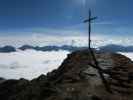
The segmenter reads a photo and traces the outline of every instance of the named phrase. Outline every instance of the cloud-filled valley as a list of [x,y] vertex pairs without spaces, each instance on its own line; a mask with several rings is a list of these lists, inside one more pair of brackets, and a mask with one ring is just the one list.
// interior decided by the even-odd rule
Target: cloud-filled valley
[[[54,69],[58,68],[60,65],[70,52],[64,50],[54,51],[44,51],[46,52],[33,50],[28,50],[22,51],[20,50],[16,52],[6,53],[0,53],[0,77],[2,77],[8,79],[16,79],[23,78],[30,79],[30,80],[41,75],[41,74],[45,74],[53,70]],[[131,59],[133,59],[133,54],[132,52],[128,53],[124,53],[120,52],[122,54],[130,58]]]
[[27,50],[25,51],[20,51],[9,53],[0,53],[0,77],[3,77],[7,79],[17,79],[21,78],[32,79],[42,74],[46,74],[48,72],[53,70],[54,69],[58,68],[58,67],[66,57],[69,52],[67,51],[56,51],[46,52],[31,50]]
[[[30,79],[30,80],[42,74],[45,74],[50,71],[59,67],[60,65],[70,52],[65,49],[60,49],[62,47],[59,47],[59,49],[54,51],[51,49],[50,51],[44,50],[39,50],[27,49],[23,51],[24,50],[16,49],[16,51],[15,52],[5,53],[0,52],[0,77],[2,77],[8,79],[16,79],[23,78]],[[11,45],[17,48],[25,44],[33,46],[38,46],[42,47],[49,46],[61,46],[65,45],[72,46],[77,46],[81,47],[83,46],[87,46],[87,37],[84,36],[74,37],[69,36],[65,37],[56,36],[54,37],[48,36],[50,37],[44,37],[40,35],[41,36],[25,37],[4,37],[6,38],[1,37],[0,40],[0,46]],[[108,48],[108,50],[109,50],[115,47],[116,48],[112,51],[121,52],[122,52],[126,50],[131,51],[130,53],[121,53],[123,54],[132,59],[133,59],[133,55],[132,50],[133,52],[133,47],[131,46],[133,41],[132,40],[131,38],[109,38],[97,36],[98,37],[92,37],[92,47],[97,47],[104,46],[106,47],[103,47],[103,50]],[[112,44],[114,43],[119,45],[112,45],[106,46],[104,45]],[[123,46],[129,46],[128,49],[125,47]]]

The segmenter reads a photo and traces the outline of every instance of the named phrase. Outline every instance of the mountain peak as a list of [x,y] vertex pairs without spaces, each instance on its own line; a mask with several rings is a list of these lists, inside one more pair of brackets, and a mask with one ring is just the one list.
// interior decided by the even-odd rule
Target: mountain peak
[[[24,79],[18,80],[6,80],[1,82],[0,85],[0,98],[4,98],[1,100],[30,100],[34,98],[34,100],[87,100],[121,100],[121,95],[126,95],[124,96],[128,98],[128,100],[132,100],[133,90],[132,84],[133,70],[133,62],[128,58],[120,54],[105,52],[101,52],[94,50],[93,51],[98,62],[100,67],[105,71],[104,75],[106,80],[107,80],[108,84],[113,92],[113,94],[106,91],[104,85],[101,80],[99,75],[97,69],[93,68],[89,63],[94,64],[94,62],[91,56],[91,52],[88,50],[80,50],[71,53],[68,56],[63,62],[58,69],[56,69],[46,75],[42,75],[39,77],[30,81]],[[11,91],[6,91],[9,90]]]

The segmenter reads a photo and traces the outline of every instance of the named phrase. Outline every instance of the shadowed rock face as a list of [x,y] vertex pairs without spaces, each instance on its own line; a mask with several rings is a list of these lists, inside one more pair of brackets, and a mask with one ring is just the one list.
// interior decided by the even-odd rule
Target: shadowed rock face
[[[119,54],[102,52],[96,52],[95,50],[95,55],[99,64],[100,67],[107,72],[104,75],[110,87],[113,92],[113,94],[109,93],[106,91],[102,82],[96,69],[91,67],[89,63],[94,64],[94,62],[88,50],[80,50],[82,51],[77,51],[70,54],[68,56],[64,61],[59,68],[51,72],[46,75],[42,75],[39,77],[30,81],[24,79],[16,80],[7,80],[1,81],[0,86],[0,100],[121,100],[121,98],[127,98],[127,100],[132,100],[132,89],[133,89],[132,85],[132,81],[133,75],[132,76],[133,68],[133,62],[128,58],[124,56]],[[129,87],[130,85],[130,91],[129,89],[128,85]]]

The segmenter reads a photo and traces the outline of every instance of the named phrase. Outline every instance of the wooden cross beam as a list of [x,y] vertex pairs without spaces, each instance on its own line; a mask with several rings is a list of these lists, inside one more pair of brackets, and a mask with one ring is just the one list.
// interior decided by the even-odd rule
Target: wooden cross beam
[[85,20],[84,19],[84,23],[88,23],[88,47],[90,50],[91,46],[91,24],[93,20],[97,19],[97,17],[92,17],[91,14],[91,10],[89,10],[89,18]]

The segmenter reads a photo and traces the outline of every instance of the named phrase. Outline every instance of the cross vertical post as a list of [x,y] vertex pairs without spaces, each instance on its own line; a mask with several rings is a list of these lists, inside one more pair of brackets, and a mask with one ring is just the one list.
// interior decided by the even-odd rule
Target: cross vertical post
[[100,67],[98,62],[92,49],[91,48],[91,24],[93,20],[97,19],[97,17],[91,17],[91,10],[89,10],[89,18],[88,19],[84,21],[84,23],[88,23],[88,48],[92,57],[92,58],[94,61],[94,66],[92,63],[91,66],[97,69],[100,77],[105,87],[108,92],[112,93],[112,92],[109,85],[108,84],[108,83],[105,78],[103,73],[104,73],[102,68]]
[[90,50],[91,46],[91,24],[93,20],[97,19],[97,17],[91,17],[91,10],[89,10],[89,18],[85,20],[84,19],[84,23],[88,23],[88,47]]
[[91,17],[91,11],[89,9],[89,24],[88,28],[89,26],[88,31],[88,47],[91,48],[90,46],[91,44],[91,19],[90,21]]

